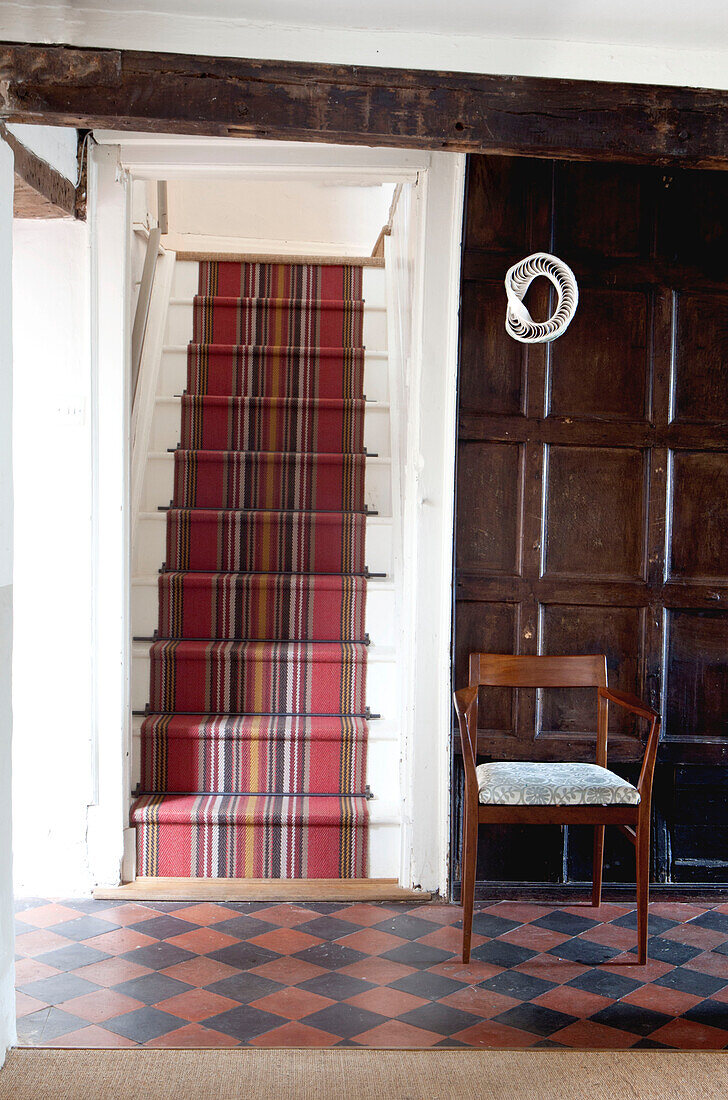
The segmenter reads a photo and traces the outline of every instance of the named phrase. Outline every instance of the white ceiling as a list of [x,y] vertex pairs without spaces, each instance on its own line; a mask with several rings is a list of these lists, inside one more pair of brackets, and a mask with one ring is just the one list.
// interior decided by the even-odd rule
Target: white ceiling
[[628,44],[674,48],[719,49],[728,44],[728,6],[725,0],[562,0],[558,4],[541,0],[408,0],[369,0],[355,5],[349,0],[224,0],[208,0],[201,6],[199,0],[95,0],[93,4],[77,0],[47,7],[65,7],[70,11],[88,8],[121,11],[175,13],[264,24],[333,29],[425,33],[447,36],[459,35]]

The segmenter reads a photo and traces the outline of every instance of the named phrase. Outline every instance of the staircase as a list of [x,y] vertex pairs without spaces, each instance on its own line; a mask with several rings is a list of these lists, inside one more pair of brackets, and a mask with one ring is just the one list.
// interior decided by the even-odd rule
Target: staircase
[[157,631],[149,651],[148,705],[139,732],[139,794],[132,806],[138,876],[225,878],[364,878],[368,872],[369,816],[365,794],[368,740],[365,534],[364,374],[362,268],[351,265],[203,261],[199,266],[184,394],[173,406],[180,417],[175,453],[155,458],[171,473],[172,497],[166,516],[166,556],[159,577]]

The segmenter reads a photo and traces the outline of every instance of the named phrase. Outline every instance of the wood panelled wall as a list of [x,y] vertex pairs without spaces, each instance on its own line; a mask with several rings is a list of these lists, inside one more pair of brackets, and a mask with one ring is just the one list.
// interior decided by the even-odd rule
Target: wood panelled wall
[[[660,882],[728,882],[728,234],[728,173],[485,156],[469,157],[462,279],[454,637],[455,685],[465,685],[470,650],[523,653],[607,653],[610,683],[662,706],[664,731],[656,781],[653,877]],[[595,702],[587,693],[482,691],[478,742],[483,759],[594,759]],[[581,293],[577,314],[566,334],[550,345],[519,345],[505,333],[504,273],[511,264],[537,249],[556,253],[574,269]],[[478,874],[480,881],[583,882],[591,875],[591,837],[576,830],[483,827]],[[610,729],[610,761],[630,777],[642,753],[641,730],[615,713]],[[608,847],[605,878],[616,882],[633,880],[633,858],[626,841],[616,835]],[[538,280],[526,301],[537,320],[553,310],[548,281]],[[460,771],[457,742],[453,761],[456,780]],[[459,879],[457,836],[453,877]]]

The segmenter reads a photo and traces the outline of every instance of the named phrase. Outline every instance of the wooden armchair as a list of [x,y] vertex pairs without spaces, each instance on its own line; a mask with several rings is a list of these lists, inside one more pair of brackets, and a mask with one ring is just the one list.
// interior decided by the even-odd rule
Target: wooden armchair
[[[636,697],[608,688],[605,656],[515,656],[477,653],[470,654],[470,686],[453,693],[460,729],[465,777],[463,820],[462,881],[463,928],[462,961],[468,963],[470,956],[479,823],[582,824],[594,825],[593,906],[601,904],[604,833],[606,824],[616,825],[635,845],[638,916],[638,966],[647,963],[651,791],[660,729],[660,716]],[[480,686],[522,688],[595,688],[597,705],[596,764],[498,762],[477,766],[478,690]],[[607,769],[608,702],[612,702],[651,723],[640,774],[636,788]]]

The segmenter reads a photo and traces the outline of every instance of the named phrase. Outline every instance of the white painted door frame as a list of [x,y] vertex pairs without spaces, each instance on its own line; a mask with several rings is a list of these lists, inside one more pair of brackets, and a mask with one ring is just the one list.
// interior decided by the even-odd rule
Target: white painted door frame
[[128,270],[131,206],[130,179],[238,178],[321,179],[347,184],[395,182],[417,183],[417,246],[411,271],[414,326],[406,401],[398,414],[407,425],[407,452],[400,455],[402,588],[400,599],[404,639],[401,711],[403,839],[400,882],[445,892],[448,881],[449,809],[450,666],[457,347],[464,156],[453,154],[324,145],[97,132],[90,163],[89,214],[92,226],[92,322],[95,434],[95,756],[97,763],[96,802],[89,815],[89,862],[96,882],[119,882],[128,809],[130,736],[129,550],[129,311]]

